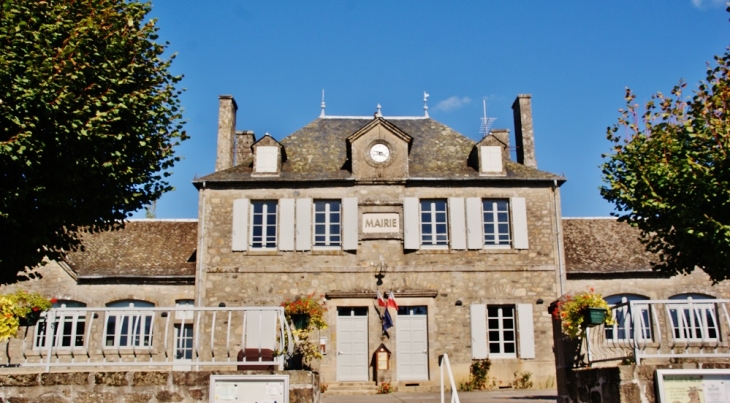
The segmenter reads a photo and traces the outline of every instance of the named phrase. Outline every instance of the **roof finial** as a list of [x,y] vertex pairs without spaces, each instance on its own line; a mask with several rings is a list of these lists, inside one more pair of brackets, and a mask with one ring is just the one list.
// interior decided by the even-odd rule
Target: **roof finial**
[[425,90],[424,93],[424,99],[423,97],[424,105],[424,116],[427,118],[429,118],[427,102],[428,97],[430,96]]
[[322,89],[322,96],[321,109],[320,118],[321,118],[325,117],[325,106],[326,108],[325,101],[325,91],[326,90]]
[[378,102],[377,107],[377,112],[375,113],[375,117],[381,117],[383,116],[381,112],[381,106]]

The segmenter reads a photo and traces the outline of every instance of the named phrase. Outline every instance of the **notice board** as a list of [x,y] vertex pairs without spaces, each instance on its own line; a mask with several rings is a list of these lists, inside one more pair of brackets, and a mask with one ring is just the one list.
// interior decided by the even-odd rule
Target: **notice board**
[[289,375],[211,375],[210,380],[210,389],[209,394],[211,403],[289,403]]
[[730,402],[730,369],[664,369],[656,371],[658,403],[725,403]]

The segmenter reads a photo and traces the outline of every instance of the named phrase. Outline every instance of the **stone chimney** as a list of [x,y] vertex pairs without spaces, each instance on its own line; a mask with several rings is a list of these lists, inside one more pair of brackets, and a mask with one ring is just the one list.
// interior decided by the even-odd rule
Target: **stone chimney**
[[219,95],[219,102],[218,134],[217,143],[217,148],[216,171],[219,171],[231,168],[234,164],[234,141],[235,134],[237,105],[232,95]]
[[249,130],[249,131],[236,131],[235,150],[235,158],[234,165],[239,165],[247,161],[252,161],[253,157],[253,153],[251,147],[256,140],[254,132]]
[[527,94],[519,94],[512,105],[515,129],[516,149],[517,162],[531,168],[537,168],[534,143],[534,134],[531,107],[531,95]]

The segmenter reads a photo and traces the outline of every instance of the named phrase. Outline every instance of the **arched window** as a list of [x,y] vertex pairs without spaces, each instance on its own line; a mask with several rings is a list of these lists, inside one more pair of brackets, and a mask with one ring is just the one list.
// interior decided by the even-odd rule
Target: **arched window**
[[[59,300],[53,304],[53,308],[61,308],[45,314],[46,319],[38,322],[35,330],[34,343],[34,348],[46,348],[48,341],[55,348],[75,348],[84,346],[84,335],[87,311],[76,311],[72,308],[86,308],[86,304],[78,301],[68,300]],[[49,333],[48,329],[53,329]]]
[[105,347],[127,348],[136,347],[147,347],[152,345],[152,326],[154,315],[154,311],[146,309],[154,307],[154,304],[146,301],[136,300],[121,300],[107,304],[107,308],[129,308],[127,309],[115,309],[107,311],[107,317],[105,329]]
[[635,330],[633,324],[634,318],[638,318],[639,323],[638,332],[638,336],[639,340],[651,340],[651,317],[649,311],[648,304],[633,304],[633,308],[636,312],[632,314],[630,301],[644,301],[650,299],[644,296],[633,294],[618,294],[604,298],[612,308],[612,313],[615,323],[613,326],[606,326],[605,330],[607,340],[613,341],[630,340],[634,339]]
[[717,316],[715,305],[712,301],[715,297],[709,295],[694,293],[683,293],[668,298],[678,302],[669,304],[668,305],[674,340],[716,340],[718,336]]

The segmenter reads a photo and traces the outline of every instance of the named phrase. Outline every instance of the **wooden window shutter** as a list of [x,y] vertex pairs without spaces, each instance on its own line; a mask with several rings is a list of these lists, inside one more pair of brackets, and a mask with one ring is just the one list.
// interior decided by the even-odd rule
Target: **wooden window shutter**
[[420,248],[420,224],[419,203],[419,199],[414,197],[405,197],[403,204],[404,236],[404,249],[416,250]]
[[534,333],[533,306],[530,304],[517,304],[518,327],[519,335],[519,357],[523,359],[535,359],[535,340]]
[[232,222],[232,251],[246,251],[248,248],[248,226],[250,203],[250,199],[236,199],[233,201]]
[[312,247],[312,209],[313,202],[311,198],[300,198],[296,200],[296,250],[301,251],[309,251]]
[[467,240],[467,245],[468,249],[482,249],[484,246],[483,223],[482,202],[481,198],[471,197],[466,199],[466,218]]
[[526,203],[525,198],[519,197],[514,197],[510,199],[511,212],[512,214],[513,245],[515,249],[529,249],[526,209]]
[[449,219],[450,229],[451,249],[460,250],[466,249],[465,209],[464,198],[448,198]]
[[470,308],[471,338],[472,354],[472,359],[484,359],[488,358],[487,330],[486,313],[486,304],[473,304]]
[[342,198],[342,213],[341,217],[342,221],[342,242],[344,250],[358,250],[358,236],[359,232],[358,223],[358,200],[356,197]]
[[290,198],[279,199],[279,241],[278,250],[289,251],[294,250],[294,236],[295,214],[295,200]]

